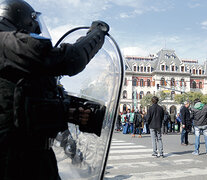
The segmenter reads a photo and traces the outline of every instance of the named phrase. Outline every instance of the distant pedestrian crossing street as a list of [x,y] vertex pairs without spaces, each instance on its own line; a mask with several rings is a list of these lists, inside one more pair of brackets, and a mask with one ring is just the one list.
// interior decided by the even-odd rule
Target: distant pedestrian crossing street
[[[188,178],[188,180],[207,180],[207,168],[203,159],[203,158],[207,159],[207,155],[203,155],[199,157],[192,156],[190,151],[184,151],[180,153],[178,152],[165,152],[165,158],[160,158],[152,157],[152,150],[150,144],[146,145],[136,143],[117,139],[113,139],[112,141],[104,180],[137,180],[141,179],[146,180],[173,179],[177,179],[182,180],[180,179]],[[139,141],[138,137],[136,140]]]

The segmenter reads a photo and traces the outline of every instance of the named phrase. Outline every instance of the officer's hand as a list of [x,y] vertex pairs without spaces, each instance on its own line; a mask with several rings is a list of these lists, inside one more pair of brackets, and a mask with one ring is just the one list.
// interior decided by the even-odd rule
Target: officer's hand
[[110,28],[108,24],[102,21],[93,21],[90,28],[89,29],[88,33],[96,29],[100,29],[102,31],[106,34],[107,34]]
[[84,110],[81,106],[79,109],[79,118],[81,125],[87,125],[90,115],[91,111],[92,110],[88,109]]

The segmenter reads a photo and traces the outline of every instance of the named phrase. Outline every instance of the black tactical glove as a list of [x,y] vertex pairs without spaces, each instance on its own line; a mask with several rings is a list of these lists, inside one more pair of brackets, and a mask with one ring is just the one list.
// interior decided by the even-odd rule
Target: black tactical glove
[[90,28],[89,29],[88,33],[89,33],[94,30],[97,29],[98,29],[104,32],[104,34],[107,34],[110,28],[109,25],[102,21],[93,21]]

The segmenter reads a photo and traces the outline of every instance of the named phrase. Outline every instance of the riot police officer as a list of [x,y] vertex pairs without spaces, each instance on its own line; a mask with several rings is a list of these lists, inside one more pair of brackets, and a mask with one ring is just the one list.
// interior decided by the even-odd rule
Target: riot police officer
[[[62,101],[60,101],[59,93],[60,89],[57,85],[55,76],[66,75],[72,76],[82,71],[102,46],[104,42],[104,37],[109,30],[109,26],[105,23],[101,21],[96,21],[92,23],[91,27],[86,36],[82,37],[74,44],[61,44],[59,48],[53,47],[50,39],[44,34],[45,30],[43,27],[39,17],[41,13],[35,11],[29,4],[22,0],[4,0],[0,2],[0,179],[14,180],[18,179],[25,180],[55,180],[60,179],[58,172],[57,163],[54,153],[50,146],[49,139],[54,138],[57,132],[67,128],[67,123],[64,121],[66,117]],[[87,112],[81,109],[80,114],[84,118],[80,119],[83,125],[87,123]]]

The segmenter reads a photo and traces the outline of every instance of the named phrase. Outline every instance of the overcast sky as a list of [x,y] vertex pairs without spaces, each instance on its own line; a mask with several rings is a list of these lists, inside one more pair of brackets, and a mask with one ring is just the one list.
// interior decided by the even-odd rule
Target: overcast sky
[[102,20],[106,22],[110,25],[110,33],[115,39],[119,45],[123,55],[130,55],[145,56],[156,53],[163,48],[168,49],[173,49],[180,59],[192,59],[197,60],[201,63],[207,59],[207,0],[26,0],[37,11],[41,11],[54,43],[69,29],[79,26],[90,26],[91,22],[95,20]]

